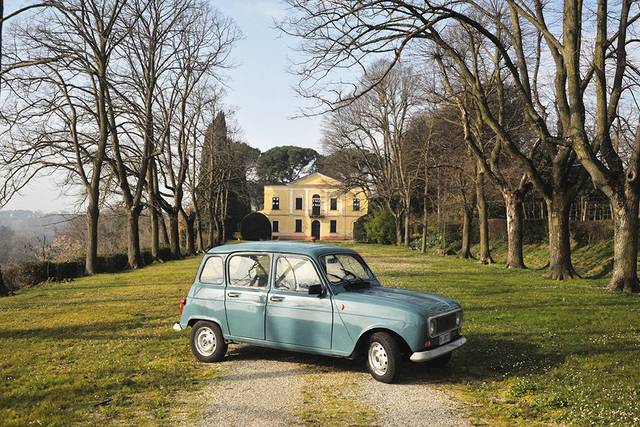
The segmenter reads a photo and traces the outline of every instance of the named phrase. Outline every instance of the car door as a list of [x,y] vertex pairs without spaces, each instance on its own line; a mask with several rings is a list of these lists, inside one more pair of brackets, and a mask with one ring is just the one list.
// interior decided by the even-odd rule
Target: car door
[[277,343],[288,344],[320,349],[330,349],[333,317],[333,309],[330,295],[327,291],[321,296],[308,294],[308,289],[310,285],[322,284],[317,268],[310,258],[294,255],[276,255],[274,265],[274,275],[267,303],[266,316],[266,340]]
[[226,327],[224,302],[225,296],[224,262],[223,257],[216,255],[206,257],[203,263],[200,273],[196,279],[198,286],[194,286],[190,304],[195,304],[198,308],[195,312],[204,314],[206,318],[219,322],[222,328],[224,333],[229,333]]
[[237,253],[230,256],[227,260],[228,279],[225,294],[225,306],[229,330],[232,337],[265,340],[265,309],[271,265],[271,255],[263,253]]

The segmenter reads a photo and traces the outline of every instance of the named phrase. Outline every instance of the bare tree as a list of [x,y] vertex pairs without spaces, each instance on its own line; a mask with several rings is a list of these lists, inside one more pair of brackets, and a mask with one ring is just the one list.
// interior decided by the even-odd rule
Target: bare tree
[[180,20],[180,36],[175,42],[175,72],[171,73],[159,94],[160,116],[159,120],[162,154],[159,159],[158,169],[161,179],[156,199],[169,218],[170,247],[173,257],[180,257],[179,216],[183,210],[183,202],[189,166],[191,135],[190,128],[193,117],[190,117],[190,100],[201,85],[206,85],[208,78],[221,78],[217,72],[230,66],[228,59],[231,48],[241,34],[231,19],[225,18],[202,2],[198,2],[198,7],[191,9],[189,14]]
[[[416,166],[411,164],[417,161],[409,146],[410,140],[405,138],[410,116],[415,111],[419,104],[417,85],[418,81],[411,68],[401,66],[390,73],[372,90],[340,111],[335,112],[325,128],[325,143],[330,151],[349,150],[359,153],[361,163],[365,168],[362,173],[363,179],[371,181],[366,186],[375,191],[395,218],[396,228],[396,243],[408,245],[410,236],[409,229],[412,195],[417,181]],[[380,73],[387,67],[383,62],[372,65],[362,79],[362,86],[368,86],[372,80],[378,80]]]
[[[11,20],[25,15],[38,9],[55,6],[58,2],[54,1],[46,1],[29,4],[20,7],[5,15],[5,4],[4,0],[0,0],[0,79],[6,73],[23,68],[37,65],[41,65],[56,61],[59,57],[36,56],[32,56],[28,58],[17,59],[17,52],[12,52],[7,55],[3,48],[3,36],[5,25]],[[3,59],[3,55],[9,56],[9,63],[5,64]]]
[[[149,173],[153,168],[150,164],[152,158],[158,155],[159,147],[155,135],[155,106],[159,90],[159,80],[175,66],[173,58],[176,53],[174,39],[182,36],[179,24],[194,5],[191,0],[157,0],[147,1],[135,0],[127,3],[117,30],[127,35],[117,50],[119,62],[124,70],[118,78],[111,79],[107,100],[108,104],[111,144],[109,152],[109,162],[118,181],[124,204],[128,212],[128,261],[130,269],[142,266],[139,232],[139,218],[144,206],[143,195]],[[153,244],[155,254],[157,258],[157,247]],[[151,239],[156,243],[156,236]]]
[[[101,182],[109,134],[108,99],[108,71],[114,48],[122,41],[114,29],[124,6],[123,0],[96,0],[86,1],[66,0],[57,2],[46,13],[40,14],[19,31],[26,54],[57,59],[27,70],[20,78],[22,93],[15,97],[19,106],[9,129],[9,135],[36,136],[35,144],[24,138],[14,138],[25,145],[9,144],[3,162],[7,172],[4,181],[5,199],[9,198],[35,175],[46,170],[66,170],[70,179],[83,187],[87,208],[87,230],[86,273],[96,273]],[[28,129],[19,127],[28,123],[32,126]]]
[[[576,156],[572,147],[563,143],[563,126],[556,128],[547,123],[553,119],[541,101],[537,74],[541,62],[536,58],[530,66],[526,59],[521,28],[504,28],[501,3],[457,2],[422,2],[398,0],[371,0],[359,2],[339,1],[330,2],[289,0],[294,12],[280,25],[284,31],[301,39],[301,50],[306,57],[295,69],[300,78],[299,94],[317,101],[314,112],[341,108],[374,89],[393,68],[405,54],[414,52],[426,42],[436,46],[452,59],[457,70],[468,82],[483,123],[501,140],[502,149],[509,154],[545,198],[549,212],[550,261],[549,277],[560,279],[577,277],[571,262],[568,217],[571,202],[584,181],[576,170]],[[551,160],[548,168],[538,169],[526,146],[501,123],[496,111],[492,109],[480,69],[475,69],[475,49],[470,56],[461,54],[459,39],[454,46],[447,37],[447,23],[462,25],[468,36],[464,41],[481,47],[485,38],[490,46],[499,46],[498,64],[506,69],[524,105],[525,116]],[[345,85],[342,80],[331,78],[337,70],[353,67],[362,67],[365,59],[380,57],[390,58],[387,69],[367,86]]]

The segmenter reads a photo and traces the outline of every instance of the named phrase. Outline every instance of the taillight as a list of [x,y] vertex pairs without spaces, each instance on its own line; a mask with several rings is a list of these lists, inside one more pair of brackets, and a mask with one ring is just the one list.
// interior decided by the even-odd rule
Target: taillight
[[188,299],[184,298],[180,301],[179,308],[180,315],[182,315],[184,308],[187,302],[187,300]]

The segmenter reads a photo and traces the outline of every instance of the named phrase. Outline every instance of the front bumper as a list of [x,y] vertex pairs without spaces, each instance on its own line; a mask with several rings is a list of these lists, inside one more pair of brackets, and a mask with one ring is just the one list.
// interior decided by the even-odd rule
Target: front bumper
[[414,362],[425,362],[437,358],[453,351],[460,347],[466,343],[466,337],[460,337],[454,341],[431,350],[424,351],[420,352],[415,352],[411,355],[410,360]]
[[180,324],[181,323],[178,322],[174,323],[174,324],[172,328],[173,330],[178,332],[182,330],[183,329]]

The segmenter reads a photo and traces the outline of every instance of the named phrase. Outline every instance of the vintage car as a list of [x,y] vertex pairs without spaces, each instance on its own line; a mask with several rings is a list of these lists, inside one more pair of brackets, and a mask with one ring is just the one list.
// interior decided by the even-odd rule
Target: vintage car
[[223,245],[210,250],[203,259],[187,297],[180,302],[181,318],[173,327],[178,331],[191,327],[191,349],[196,358],[206,363],[223,360],[229,343],[245,343],[272,348],[348,358],[365,357],[368,370],[375,379],[389,383],[398,379],[403,358],[407,357],[414,362],[428,362],[439,367],[450,360],[452,351],[463,345],[466,339],[460,335],[463,313],[459,303],[437,295],[383,287],[361,257],[351,249],[331,245],[272,241]]

